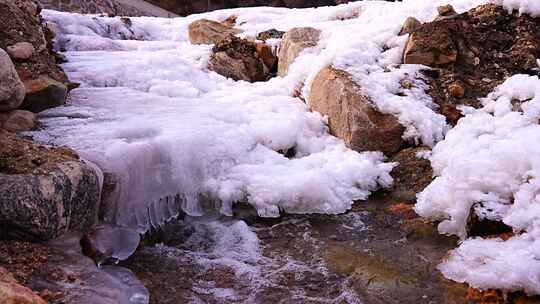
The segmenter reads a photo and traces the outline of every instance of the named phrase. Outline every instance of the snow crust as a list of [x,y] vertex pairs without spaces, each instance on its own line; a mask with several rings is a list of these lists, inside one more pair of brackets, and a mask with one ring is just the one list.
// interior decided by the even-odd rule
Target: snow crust
[[525,289],[528,293],[540,293],[540,244],[537,239],[540,235],[540,126],[540,80],[537,76],[515,75],[507,80],[484,100],[482,109],[462,109],[468,114],[447,134],[446,138],[435,146],[431,159],[436,179],[419,195],[416,210],[420,215],[442,221],[438,226],[441,233],[458,235],[463,239],[467,238],[466,223],[472,211],[480,218],[501,221],[513,228],[517,235],[504,242],[499,239],[486,240],[478,238],[465,240],[440,267],[445,276],[457,281],[466,282],[478,288],[499,288],[509,290]]

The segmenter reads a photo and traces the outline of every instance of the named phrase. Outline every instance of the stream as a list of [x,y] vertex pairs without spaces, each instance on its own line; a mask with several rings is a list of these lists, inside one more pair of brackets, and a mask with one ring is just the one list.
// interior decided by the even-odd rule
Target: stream
[[388,212],[388,208],[399,202],[380,193],[368,199],[370,194],[390,185],[392,164],[385,163],[383,155],[377,152],[358,153],[347,149],[341,141],[329,135],[323,117],[309,111],[303,101],[291,94],[308,74],[308,70],[297,69],[286,77],[278,77],[263,83],[236,82],[205,70],[211,46],[190,44],[187,40],[187,26],[193,19],[109,18],[45,11],[42,16],[58,28],[56,46],[68,59],[63,66],[71,81],[81,83],[80,87],[72,91],[68,105],[46,111],[39,116],[43,129],[31,134],[37,141],[74,148],[84,159],[95,162],[104,172],[105,182],[113,185],[104,198],[103,221],[146,235],[135,254],[118,266],[107,266],[100,270],[81,254],[77,244],[69,239],[50,245],[71,257],[60,268],[79,274],[94,273],[81,284],[62,285],[63,291],[78,303],[92,303],[99,294],[101,303],[266,303],[462,303],[463,286],[445,281],[436,270],[437,263],[457,241],[439,235],[434,227],[412,215]]

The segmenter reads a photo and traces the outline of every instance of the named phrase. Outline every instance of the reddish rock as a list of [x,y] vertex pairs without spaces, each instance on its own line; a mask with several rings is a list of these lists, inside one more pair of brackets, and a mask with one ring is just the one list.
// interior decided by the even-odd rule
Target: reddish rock
[[36,79],[25,81],[24,84],[26,88],[26,97],[20,108],[36,113],[37,113],[45,110],[51,108],[65,104],[68,92],[67,87],[63,84],[47,76],[43,75]]
[[448,88],[449,94],[454,97],[457,98],[463,98],[465,95],[465,88],[460,83],[456,82],[455,82],[451,84],[450,84]]
[[330,130],[332,134],[342,139],[348,147],[357,151],[381,151],[387,155],[391,155],[398,151],[403,143],[402,136],[404,128],[393,115],[380,113],[372,104],[368,96],[362,92],[362,88],[351,79],[350,75],[343,71],[328,67],[319,72],[312,83],[309,103],[312,110],[328,116]]
[[41,298],[31,290],[19,284],[8,271],[4,268],[0,266],[0,303],[7,304],[44,304],[48,303]]
[[415,30],[421,26],[421,22],[415,18],[413,17],[408,17],[402,26],[399,35],[403,35],[412,33]]
[[21,110],[14,110],[7,112],[0,112],[0,128],[10,132],[18,132],[29,131],[35,128],[36,122],[36,115],[32,112]]
[[272,48],[268,45],[264,43],[256,43],[256,51],[258,56],[263,62],[268,69],[271,70],[273,69],[277,62],[277,56],[273,53]]
[[237,34],[242,31],[234,28],[228,24],[221,23],[216,21],[206,19],[202,19],[194,22],[189,25],[188,29],[189,39],[192,44],[216,44],[228,36]]

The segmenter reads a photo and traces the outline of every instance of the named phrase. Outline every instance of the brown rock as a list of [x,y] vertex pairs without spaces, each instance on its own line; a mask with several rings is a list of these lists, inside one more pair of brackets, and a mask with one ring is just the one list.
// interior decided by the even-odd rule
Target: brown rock
[[242,80],[251,82],[262,81],[266,80],[268,74],[268,70],[262,60],[258,56],[256,44],[245,39],[241,39],[231,35],[222,40],[214,46],[213,53],[210,58],[209,65],[209,69],[229,78],[236,80]]
[[439,16],[450,16],[455,15],[457,14],[452,5],[448,4],[447,5],[439,6],[437,9]]
[[258,56],[263,62],[268,69],[271,70],[273,69],[277,62],[277,56],[273,53],[272,48],[268,45],[264,43],[256,43],[256,51],[258,55]]
[[393,197],[410,202],[416,202],[416,194],[420,192],[431,183],[433,177],[433,173],[430,161],[426,159],[417,156],[419,152],[426,152],[430,150],[426,148],[409,148],[400,151],[390,159],[392,162],[396,162],[399,164],[392,170],[391,175],[394,180],[394,185],[392,189],[392,193]]
[[194,44],[216,44],[220,41],[230,35],[236,35],[242,31],[234,28],[227,24],[220,23],[216,21],[206,19],[202,19],[194,22],[190,24],[188,29],[190,42]]
[[414,32],[410,36],[404,51],[403,62],[406,64],[420,64],[428,66],[438,66],[456,62],[458,53],[455,47],[449,31],[443,29],[435,31],[426,27],[421,27]]
[[65,104],[68,92],[67,87],[63,84],[47,76],[43,75],[36,79],[25,81],[24,84],[26,88],[26,97],[20,108],[36,113],[37,113],[45,110],[51,108]]
[[411,33],[421,26],[421,22],[415,18],[413,17],[408,17],[405,21],[399,34],[400,35],[410,34]]
[[278,57],[279,61],[278,66],[278,76],[284,76],[287,74],[289,67],[303,50],[307,48],[316,46],[319,40],[321,31],[310,27],[303,27],[301,28],[293,28],[284,34],[280,50]]
[[456,105],[452,104],[444,103],[440,109],[440,113],[446,117],[447,122],[453,126],[457,124],[458,120],[462,118],[464,116],[463,115],[461,111],[457,109]]
[[456,82],[455,82],[450,85],[449,86],[448,88],[450,95],[456,98],[463,98],[465,95],[465,88],[460,83]]
[[32,112],[21,110],[14,110],[7,112],[0,112],[0,128],[10,132],[18,132],[29,131],[35,128],[36,122],[36,115]]
[[31,44],[27,42],[19,42],[14,45],[10,46],[8,46],[6,50],[10,56],[12,58],[16,60],[26,60],[30,58],[34,54],[35,50],[34,46]]
[[4,267],[0,267],[0,303],[5,304],[44,304],[48,303],[45,301],[29,289],[19,284],[13,277]]
[[372,104],[368,96],[363,93],[361,88],[351,79],[350,75],[343,71],[328,67],[319,72],[313,81],[309,98],[309,103],[312,110],[328,116],[330,132],[344,141],[347,146],[357,151],[381,151],[388,155],[397,152],[403,143],[402,136],[404,129],[394,116],[380,113]]

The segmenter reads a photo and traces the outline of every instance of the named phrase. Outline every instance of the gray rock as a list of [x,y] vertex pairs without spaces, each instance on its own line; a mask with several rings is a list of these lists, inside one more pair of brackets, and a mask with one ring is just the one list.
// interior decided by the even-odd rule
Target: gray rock
[[4,50],[0,49],[0,111],[7,111],[15,109],[19,107],[23,101],[25,96],[25,88],[19,77],[11,60],[8,54]]
[[68,230],[84,231],[96,224],[100,198],[100,184],[98,175],[90,165],[79,161],[68,161],[56,165],[57,169],[44,175],[22,174],[6,174],[0,173],[0,225],[5,228],[4,233],[11,238],[33,240],[48,240],[57,237]]

